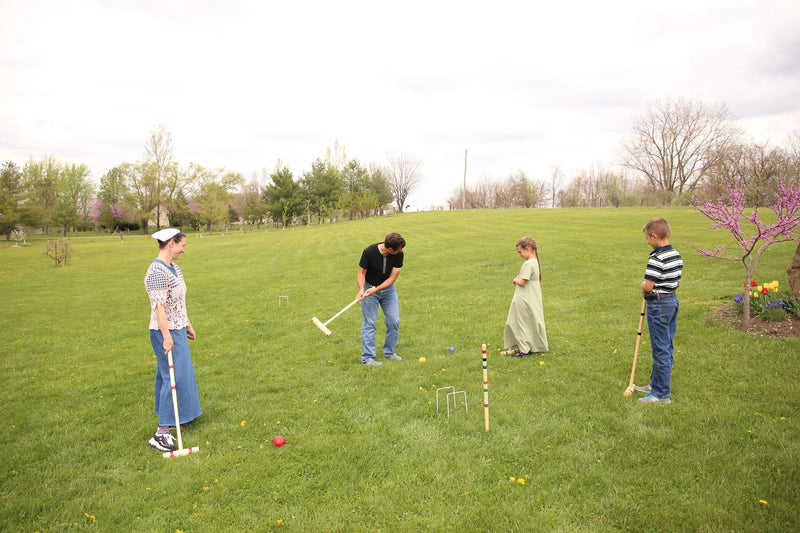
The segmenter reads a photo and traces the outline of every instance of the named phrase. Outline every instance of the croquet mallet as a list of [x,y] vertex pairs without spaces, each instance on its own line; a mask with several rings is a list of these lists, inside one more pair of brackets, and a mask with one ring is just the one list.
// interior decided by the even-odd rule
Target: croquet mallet
[[317,317],[312,317],[312,323],[322,332],[327,336],[331,336],[332,332],[330,330],[327,326],[331,322],[346,311],[351,307],[358,302],[358,298],[345,307],[323,324]]
[[640,344],[642,333],[643,323],[645,315],[646,305],[646,300],[643,299],[638,328],[636,343],[634,354],[631,374],[629,384],[624,393],[624,397],[630,397],[635,389],[634,381]]
[[171,451],[163,452],[163,458],[179,457],[199,452],[199,447],[183,448],[182,444],[181,427],[180,422],[177,396],[172,351],[171,349],[167,354],[168,360],[170,381],[171,387],[175,421],[178,445],[178,449]]

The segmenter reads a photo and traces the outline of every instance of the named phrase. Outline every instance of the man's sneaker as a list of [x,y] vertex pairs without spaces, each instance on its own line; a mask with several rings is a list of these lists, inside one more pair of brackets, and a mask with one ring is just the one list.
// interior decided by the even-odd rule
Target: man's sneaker
[[174,437],[169,433],[160,434],[156,433],[149,439],[149,444],[154,447],[161,451],[166,452],[175,450]]
[[365,361],[362,361],[362,365],[371,366],[380,366],[384,363],[375,360],[374,358],[370,358]]
[[400,361],[404,358],[395,353],[391,353],[393,354],[384,354],[384,358],[390,360],[396,361]]
[[672,401],[668,398],[659,398],[651,394],[647,394],[647,395],[639,399],[640,402],[647,403],[663,403],[668,404]]
[[634,384],[634,389],[639,392],[650,393],[651,391],[651,387],[648,383],[648,385],[642,386],[635,386]]

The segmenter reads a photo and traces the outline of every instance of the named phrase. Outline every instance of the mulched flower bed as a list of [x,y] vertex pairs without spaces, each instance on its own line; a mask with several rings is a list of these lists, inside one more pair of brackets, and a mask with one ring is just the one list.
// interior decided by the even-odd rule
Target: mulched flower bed
[[792,314],[788,315],[786,320],[778,321],[773,321],[763,320],[757,317],[751,317],[750,323],[746,328],[742,324],[742,317],[737,314],[732,305],[727,307],[722,307],[712,312],[709,316],[718,322],[731,324],[736,328],[742,331],[746,331],[752,334],[764,336],[771,336],[779,338],[795,337],[800,337],[800,319]]

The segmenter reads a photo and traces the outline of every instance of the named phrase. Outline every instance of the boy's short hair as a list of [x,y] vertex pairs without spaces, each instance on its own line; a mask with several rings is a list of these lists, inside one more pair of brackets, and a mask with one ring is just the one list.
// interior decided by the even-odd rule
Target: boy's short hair
[[659,237],[660,239],[669,238],[671,234],[671,230],[668,222],[663,218],[654,218],[647,223],[643,228],[642,231],[647,235],[653,234]]
[[406,242],[400,234],[396,233],[390,233],[385,237],[384,244],[387,248],[394,250],[398,250],[406,246]]

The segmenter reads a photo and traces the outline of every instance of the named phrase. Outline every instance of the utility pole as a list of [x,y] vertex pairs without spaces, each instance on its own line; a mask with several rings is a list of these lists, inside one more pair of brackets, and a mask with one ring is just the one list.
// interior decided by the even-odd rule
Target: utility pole
[[464,174],[462,190],[461,207],[462,210],[465,209],[465,202],[466,186],[467,164],[467,149],[465,149],[465,155]]

